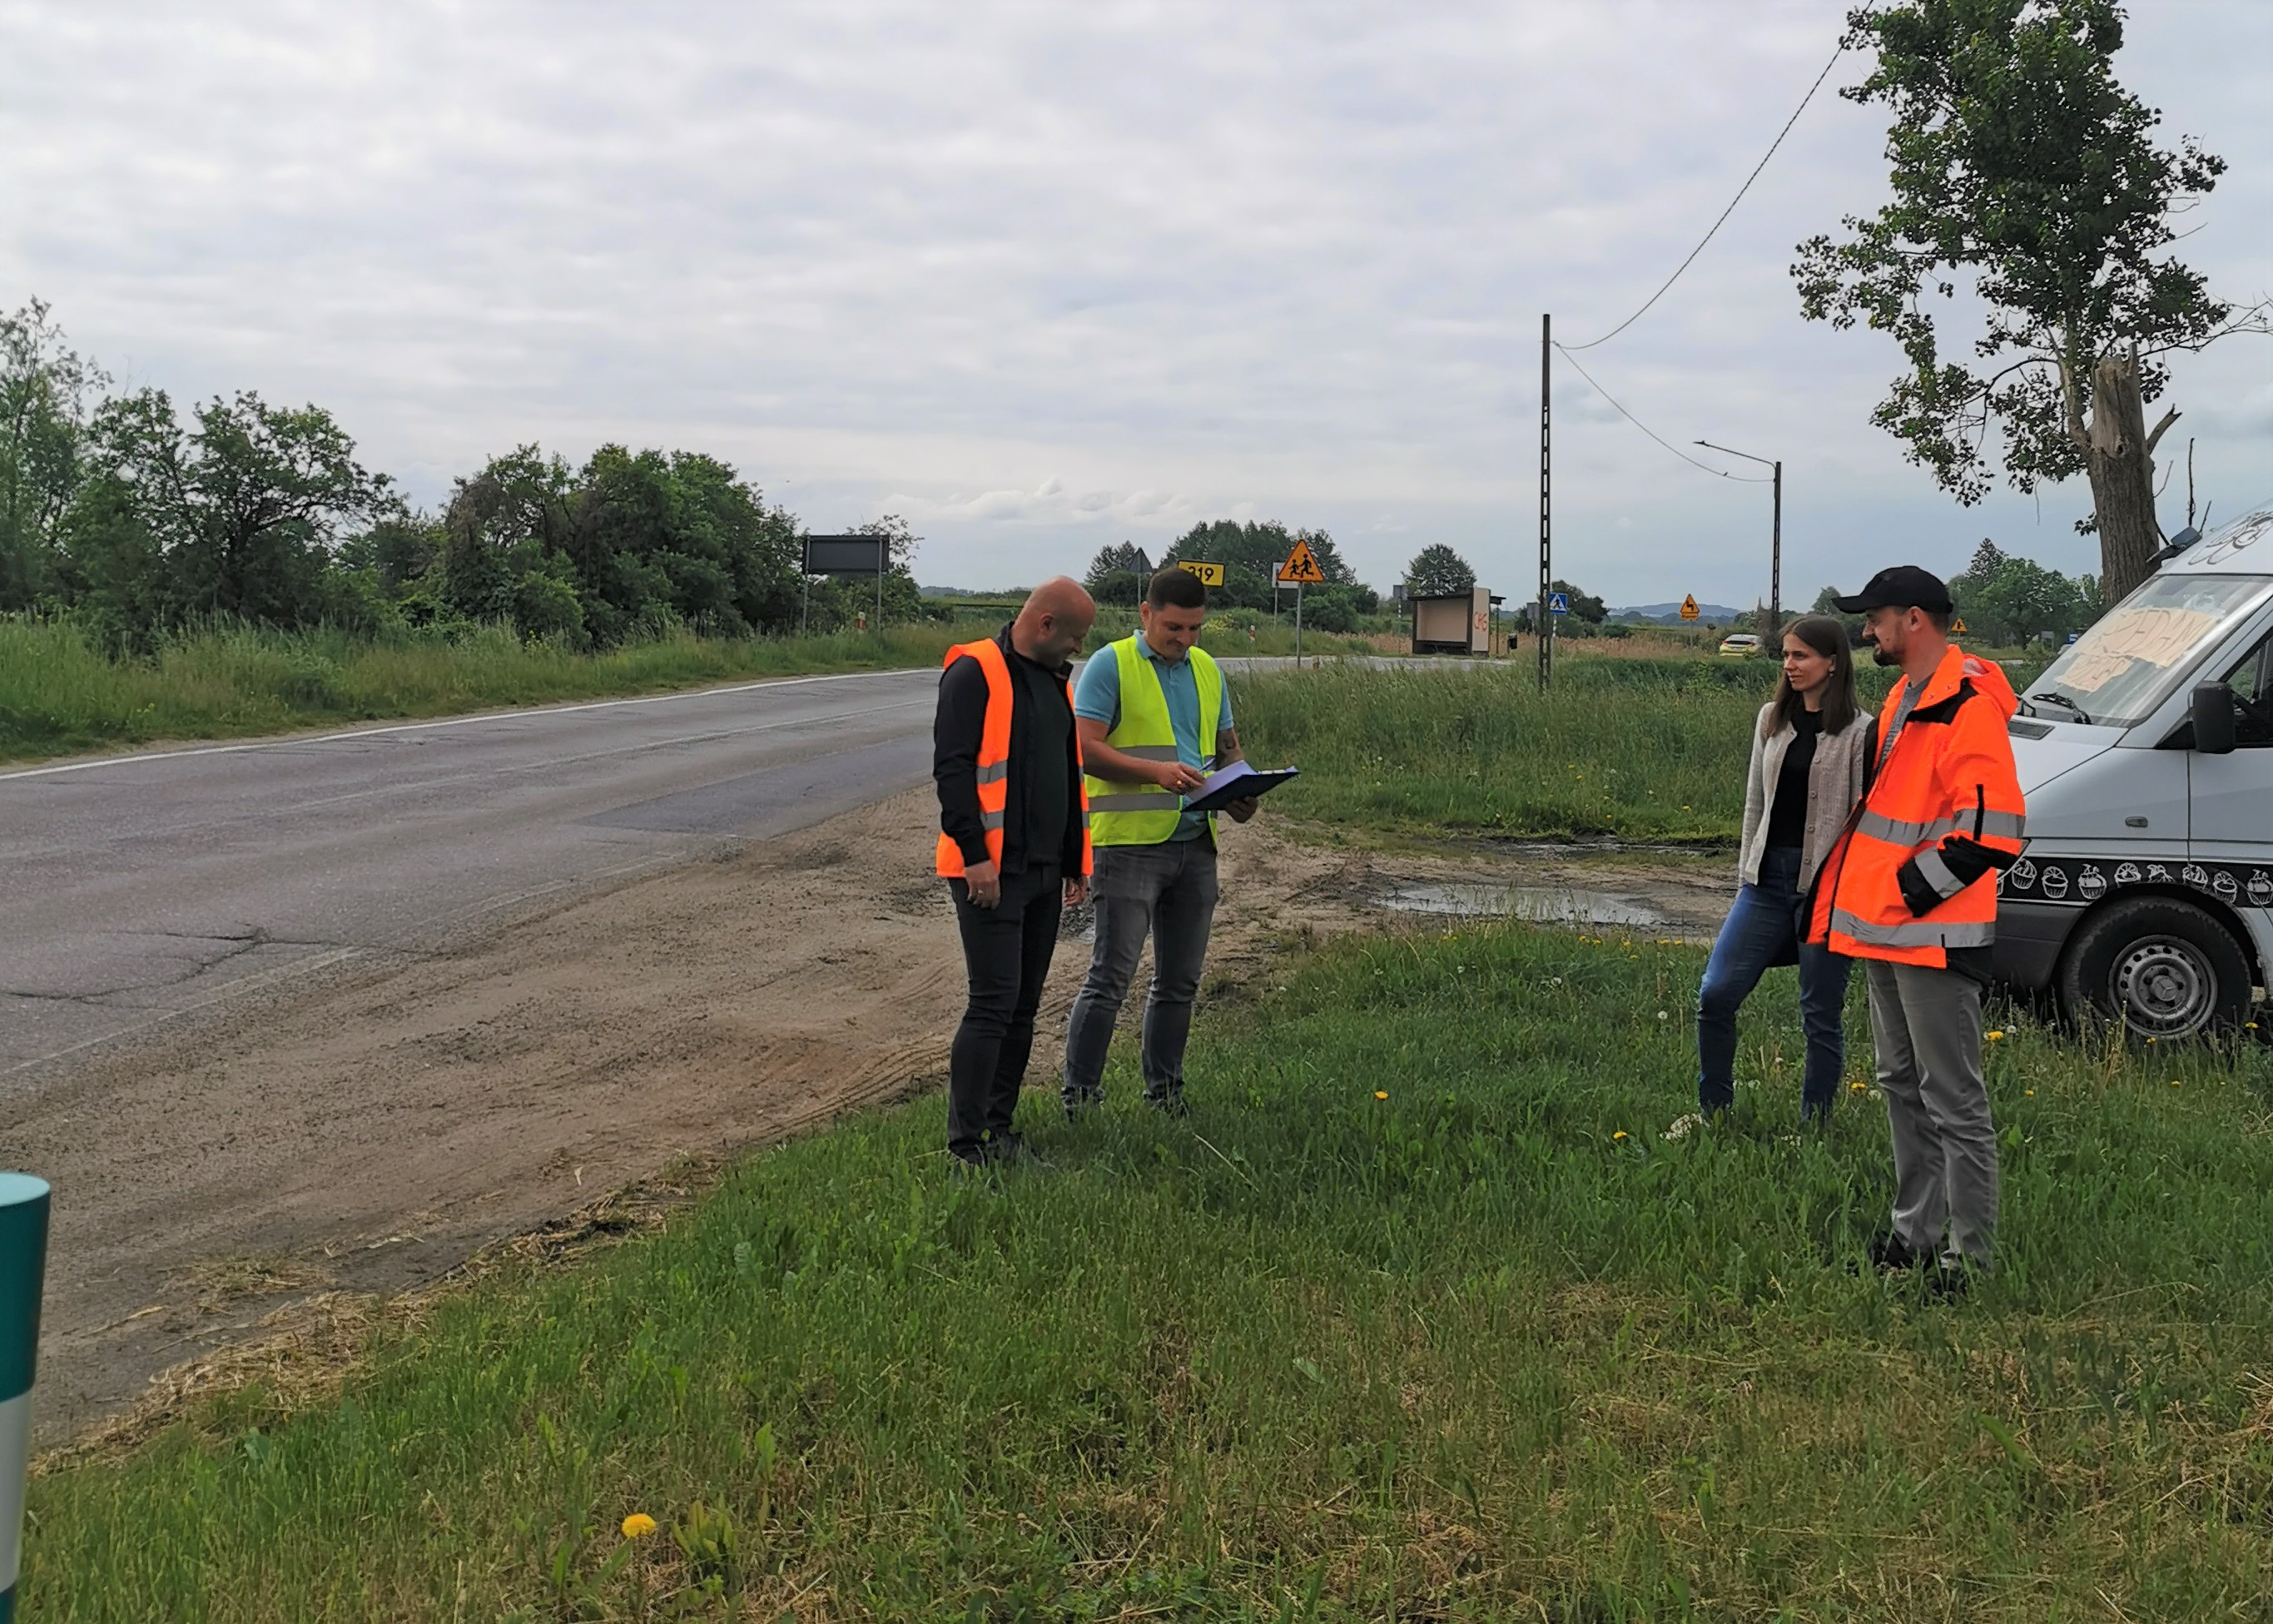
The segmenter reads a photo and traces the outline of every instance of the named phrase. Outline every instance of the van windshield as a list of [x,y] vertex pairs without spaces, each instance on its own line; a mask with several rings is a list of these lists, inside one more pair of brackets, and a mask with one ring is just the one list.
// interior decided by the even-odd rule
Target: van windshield
[[2207,650],[2210,637],[2273,589],[2273,577],[2184,572],[2154,576],[2082,635],[2029,689],[2027,697],[2042,715],[2124,727],[2143,719],[2166,697],[2173,683]]

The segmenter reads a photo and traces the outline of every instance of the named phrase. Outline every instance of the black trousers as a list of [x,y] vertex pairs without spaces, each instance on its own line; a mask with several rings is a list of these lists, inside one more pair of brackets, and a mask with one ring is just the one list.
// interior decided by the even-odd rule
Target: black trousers
[[969,1003],[951,1049],[948,1148],[958,1156],[975,1157],[986,1139],[1009,1132],[1032,1047],[1034,1022],[1056,944],[1062,906],[1061,870],[1049,863],[1002,876],[1001,903],[993,910],[972,906],[964,881],[950,881],[968,976]]

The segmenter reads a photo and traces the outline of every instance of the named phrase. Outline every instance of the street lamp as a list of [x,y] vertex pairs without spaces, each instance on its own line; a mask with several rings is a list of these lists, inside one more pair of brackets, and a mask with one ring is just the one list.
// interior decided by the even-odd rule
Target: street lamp
[[1782,462],[1737,451],[1698,439],[1694,444],[1771,467],[1774,474],[1771,592],[1769,604],[1771,636],[1781,631],[1781,521]]

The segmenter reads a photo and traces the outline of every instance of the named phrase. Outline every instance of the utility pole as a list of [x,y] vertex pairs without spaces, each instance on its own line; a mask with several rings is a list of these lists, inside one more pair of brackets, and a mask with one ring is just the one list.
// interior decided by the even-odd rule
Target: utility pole
[[1542,313],[1539,496],[1539,585],[1534,613],[1534,631],[1538,640],[1538,684],[1542,695],[1551,682],[1553,632],[1548,601],[1551,590],[1550,450],[1551,314]]
[[[1781,598],[1781,543],[1782,462],[1757,456],[1700,440],[1692,442],[1701,447],[1771,467],[1773,473],[1773,495],[1771,589],[1769,598],[1769,625],[1763,635],[1772,639],[1782,631]],[[1771,646],[1771,655],[1777,651]]]
[[[1769,602],[1771,623],[1767,635],[1773,640],[1780,639],[1782,621],[1781,609],[1781,540],[1782,462],[1780,459],[1774,462],[1771,590]],[[1780,647],[1770,646],[1771,657],[1780,653]]]

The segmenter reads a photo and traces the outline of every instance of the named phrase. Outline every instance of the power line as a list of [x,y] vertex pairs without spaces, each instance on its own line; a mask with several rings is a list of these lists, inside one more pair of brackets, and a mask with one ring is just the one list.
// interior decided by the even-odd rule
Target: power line
[[1790,131],[1846,49],[1842,41],[1764,155],[1732,199],[1696,246],[1673,273],[1639,310],[1602,337],[1578,346],[1556,345],[1568,356],[1573,350],[1589,350],[1616,337],[1647,312],[1700,254],[1745,195]]
[[1554,347],[1564,353],[1567,361],[1592,387],[1625,419],[1665,449],[1692,466],[1712,476],[1738,483],[1769,483],[1769,477],[1738,476],[1707,464],[1689,455],[1653,431],[1608,393],[1576,360],[1568,348],[1557,342]]

